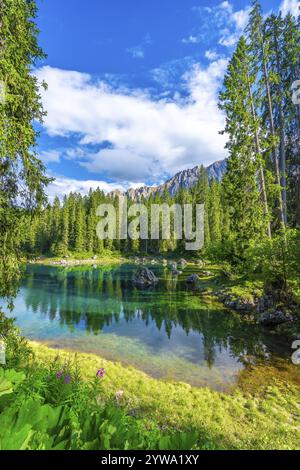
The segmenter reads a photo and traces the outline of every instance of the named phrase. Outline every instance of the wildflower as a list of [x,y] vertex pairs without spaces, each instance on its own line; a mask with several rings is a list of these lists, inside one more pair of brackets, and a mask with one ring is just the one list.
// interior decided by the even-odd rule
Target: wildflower
[[56,373],[56,378],[59,379],[63,376],[63,370],[59,371]]
[[106,373],[105,369],[103,368],[102,368],[98,370],[96,376],[98,378],[103,378]]
[[68,384],[67,385],[72,381],[72,376],[69,374],[70,375],[66,375],[64,379],[64,384]]

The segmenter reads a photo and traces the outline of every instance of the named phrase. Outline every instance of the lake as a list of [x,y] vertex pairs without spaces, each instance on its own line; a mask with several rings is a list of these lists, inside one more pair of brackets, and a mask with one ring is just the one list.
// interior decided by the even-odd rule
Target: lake
[[33,340],[42,342],[53,348],[95,353],[104,358],[136,367],[157,378],[181,381],[197,386],[208,386],[216,390],[227,390],[235,384],[241,371],[256,360],[269,361],[274,357],[282,357],[290,361],[291,345],[288,339],[256,325],[244,322],[239,315],[228,311],[212,301],[206,300],[186,287],[184,279],[196,269],[189,267],[179,279],[173,279],[168,269],[156,266],[151,268],[161,278],[159,283],[153,290],[137,290],[132,281],[137,265],[119,265],[100,267],[81,267],[71,268],[30,265],[26,269],[12,314],[24,335]]

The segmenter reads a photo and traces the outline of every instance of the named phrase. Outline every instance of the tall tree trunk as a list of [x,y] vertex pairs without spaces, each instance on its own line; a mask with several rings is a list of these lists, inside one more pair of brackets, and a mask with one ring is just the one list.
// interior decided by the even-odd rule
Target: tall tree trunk
[[[262,50],[263,68],[263,72],[265,83],[267,99],[269,119],[270,119],[270,127],[271,135],[274,141],[276,141],[276,135],[274,122],[273,111],[273,107],[271,94],[269,77],[265,55],[265,51],[263,35],[262,38]],[[281,182],[279,164],[277,156],[277,150],[276,145],[273,141],[272,146],[272,152],[275,169],[275,177],[278,187],[281,187]],[[282,194],[280,190],[278,197],[279,209],[279,220],[282,225],[285,226],[284,214],[283,205]]]
[[284,219],[284,224],[287,225],[287,181],[286,172],[287,168],[286,161],[286,155],[285,132],[285,121],[283,109],[283,93],[282,72],[280,64],[280,57],[278,39],[278,30],[276,22],[274,28],[274,42],[276,55],[276,59],[277,75],[280,81],[278,86],[279,92],[279,115],[280,137],[280,146],[279,148],[280,156],[279,160],[280,164],[280,182],[282,189],[281,193],[282,195],[283,215]]
[[[258,130],[255,128],[255,146],[257,154],[260,158],[259,169],[259,173],[261,192],[262,199],[264,207],[264,212],[266,217],[267,223],[267,230],[268,236],[271,240],[272,236],[271,227],[269,213],[269,209],[266,188],[264,170],[261,159],[262,158],[260,146]],[[256,114],[253,100],[253,96],[250,83],[248,82],[249,95],[251,104],[251,110],[254,122],[257,118]]]

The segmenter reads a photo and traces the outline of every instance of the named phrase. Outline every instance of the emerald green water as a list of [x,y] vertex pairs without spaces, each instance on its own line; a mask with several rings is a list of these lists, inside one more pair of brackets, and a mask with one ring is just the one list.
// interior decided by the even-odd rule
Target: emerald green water
[[91,352],[126,365],[131,365],[155,377],[182,381],[198,386],[208,386],[217,390],[225,390],[236,382],[239,372],[249,363],[258,359],[269,360],[273,356],[288,356],[290,345],[286,340],[258,327],[243,322],[239,316],[225,310],[187,289],[184,280],[191,271],[187,270],[177,281],[171,278],[168,270],[156,267],[152,268],[161,279],[156,289],[141,291],[134,287],[132,279],[137,267],[130,265],[121,266],[68,268],[37,266],[28,266],[22,282],[13,313],[17,324],[28,338],[46,343],[54,348]]

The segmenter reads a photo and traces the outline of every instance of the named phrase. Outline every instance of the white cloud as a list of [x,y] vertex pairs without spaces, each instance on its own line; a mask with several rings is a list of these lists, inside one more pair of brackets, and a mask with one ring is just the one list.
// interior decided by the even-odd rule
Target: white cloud
[[125,51],[131,55],[133,59],[143,59],[145,55],[145,48],[146,48],[152,44],[152,39],[150,33],[146,34],[142,41],[139,45],[125,49],[127,50]]
[[219,56],[220,57],[218,53],[216,51],[212,50],[207,50],[205,53],[205,57],[210,61],[214,61],[218,60]]
[[300,2],[297,0],[283,0],[279,8],[282,13],[283,16],[285,16],[289,13],[290,13],[297,17],[298,15],[299,17],[300,12],[299,7],[300,9]]
[[188,36],[190,37],[184,38],[183,38],[181,42],[184,44],[196,44],[201,42],[201,36],[199,35],[196,36],[192,35]]
[[[46,66],[37,71],[38,79],[48,82],[48,91],[42,91],[43,103],[48,112],[44,125],[49,136],[67,136],[75,140],[79,151],[69,152],[68,157],[72,158],[92,172],[103,173],[113,181],[154,182],[164,176],[172,175],[177,171],[202,163],[207,165],[226,156],[224,148],[226,137],[218,134],[224,125],[224,118],[218,107],[218,91],[227,63],[223,58],[209,64],[207,68],[196,66],[184,76],[188,98],[176,97],[171,101],[162,100],[154,101],[147,93],[136,90],[131,91],[115,90],[106,83],[102,82],[95,83],[90,75],[72,71],[67,71]],[[92,152],[87,145],[103,146],[104,142],[110,142],[110,148]]]
[[226,1],[224,1],[220,4],[220,8],[225,9],[223,10],[227,10],[231,12],[232,10],[232,4],[231,6],[230,2]]
[[[199,15],[200,23],[197,32],[193,34],[190,38],[199,38],[208,45],[215,43],[217,43],[222,46],[231,47],[235,45],[243,32],[248,20],[251,6],[247,5],[242,9],[235,11],[233,4],[227,0],[211,7],[201,7],[203,6],[194,7],[193,10]],[[188,40],[183,41],[188,43]]]
[[143,46],[138,46],[134,47],[125,49],[127,50],[125,51],[131,55],[133,59],[143,59],[144,57],[144,51],[142,47]]
[[39,154],[39,158],[45,163],[48,163],[53,162],[57,163],[60,161],[61,153],[58,151],[54,150],[51,150],[47,151],[43,151]]
[[68,178],[58,175],[49,175],[55,177],[55,181],[49,184],[47,188],[47,193],[50,201],[53,201],[57,195],[60,199],[72,192],[76,192],[83,195],[87,195],[90,189],[96,190],[98,188],[106,193],[116,190],[125,191],[129,188],[135,188],[143,186],[143,183],[132,183],[128,182],[122,185],[121,184],[109,183],[104,181],[90,180],[79,180]]
[[226,14],[224,18],[226,26],[221,33],[221,37],[219,41],[219,44],[226,47],[233,47],[238,41],[240,37],[243,33],[248,21],[249,17],[250,10],[250,6],[248,6],[243,9],[234,12],[233,5],[228,2],[223,2],[223,4],[226,4]]
[[219,44],[225,47],[233,47],[238,42],[240,35],[238,32],[235,32],[231,34],[229,30],[225,30],[223,35],[222,36],[219,41]]

